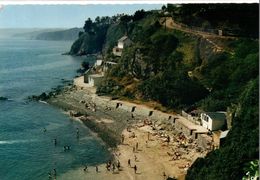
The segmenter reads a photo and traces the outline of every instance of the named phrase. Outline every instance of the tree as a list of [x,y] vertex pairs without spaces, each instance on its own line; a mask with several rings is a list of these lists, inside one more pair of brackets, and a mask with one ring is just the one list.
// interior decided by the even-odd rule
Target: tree
[[93,27],[92,28],[93,23],[91,19],[89,17],[85,22],[85,24],[83,28],[85,31],[86,32],[88,33],[91,32]]
[[124,15],[120,17],[120,23],[124,26],[125,30],[125,33],[128,34],[128,23],[132,18],[132,17],[128,15]]
[[166,9],[167,9],[165,5],[163,5],[162,8],[161,8],[164,13]]
[[142,9],[143,10],[140,10],[136,11],[134,15],[133,16],[133,21],[137,21],[145,17],[146,12]]
[[100,22],[100,17],[98,15],[95,19],[95,23],[99,24]]
[[81,31],[78,33],[78,37],[79,37],[83,34],[85,33]]
[[89,62],[83,61],[81,65],[84,69],[84,70],[88,70],[89,68]]

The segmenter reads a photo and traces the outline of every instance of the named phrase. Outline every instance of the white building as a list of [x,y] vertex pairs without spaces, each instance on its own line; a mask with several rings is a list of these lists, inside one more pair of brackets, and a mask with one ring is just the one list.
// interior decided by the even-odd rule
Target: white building
[[97,59],[94,65],[94,67],[97,67],[102,65],[103,61],[102,59]]
[[105,72],[113,66],[118,64],[117,63],[109,61],[105,61],[107,62],[104,62],[103,69],[102,68],[103,72]]
[[202,126],[212,131],[218,130],[224,127],[226,123],[226,117],[225,112],[204,112],[206,113],[201,113],[201,118],[200,116],[201,120]]
[[117,46],[113,48],[113,54],[116,56],[121,56],[122,54],[123,49],[131,44],[133,42],[127,37],[129,36],[125,36],[121,37],[118,41],[118,42]]
[[123,48],[126,47],[130,45],[131,44],[131,40],[126,36],[121,37],[118,41],[118,43],[117,47],[121,49],[125,49]]
[[88,84],[91,86],[96,86],[100,85],[100,84],[104,77],[102,74],[90,74],[92,75],[88,75]]

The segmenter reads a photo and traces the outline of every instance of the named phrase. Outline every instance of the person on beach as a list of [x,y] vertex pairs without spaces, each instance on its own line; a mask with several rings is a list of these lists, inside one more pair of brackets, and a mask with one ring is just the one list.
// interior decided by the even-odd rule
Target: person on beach
[[137,166],[135,164],[134,169],[136,175],[137,172]]
[[108,163],[106,163],[106,167],[107,171],[110,171],[110,164]]
[[124,135],[122,133],[121,140],[122,144],[124,144]]
[[128,159],[128,166],[131,167],[131,161],[132,160]]
[[115,164],[113,162],[112,169],[114,173],[115,170]]
[[132,119],[134,119],[134,116],[132,112],[131,115]]
[[83,170],[84,170],[85,173],[88,169],[87,165],[86,164]]
[[146,147],[148,147],[148,141],[146,141]]
[[166,179],[166,173],[164,171],[163,174],[164,179]]
[[136,152],[138,149],[138,141],[136,144]]
[[133,153],[135,153],[135,147],[133,147]]
[[118,171],[120,168],[120,163],[118,159],[117,165]]
[[169,146],[170,140],[170,138],[168,134],[167,139],[167,143]]
[[96,173],[98,173],[98,166],[96,166]]
[[137,157],[138,156],[134,155],[135,161],[137,161]]

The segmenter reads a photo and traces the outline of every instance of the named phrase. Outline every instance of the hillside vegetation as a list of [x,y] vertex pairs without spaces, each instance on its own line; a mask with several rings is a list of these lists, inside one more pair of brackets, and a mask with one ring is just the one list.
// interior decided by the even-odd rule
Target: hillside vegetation
[[[258,68],[259,64],[259,42],[255,35],[258,30],[258,16],[251,11],[258,11],[257,4],[246,5],[234,4],[225,6],[219,5],[184,5],[176,7],[172,5],[164,6],[161,12],[155,11],[145,12],[141,10],[132,15],[120,15],[107,19],[102,23],[96,19],[94,23],[89,19],[85,22],[84,31],[72,46],[70,54],[84,54],[102,52],[106,60],[117,62],[107,73],[102,85],[97,88],[97,93],[146,102],[155,102],[163,106],[163,110],[186,110],[201,109],[205,111],[228,111],[233,117],[231,130],[223,147],[210,153],[203,159],[198,159],[188,171],[187,179],[240,179],[247,173],[243,170],[248,163],[258,158],[259,147],[258,138],[258,102],[259,80]],[[172,29],[167,29],[162,22],[166,15],[176,17],[178,22],[192,25],[194,20],[199,21],[198,25],[203,26],[207,24],[215,28],[228,28],[232,30],[240,29],[236,36],[240,34],[243,38],[207,38]],[[118,39],[126,33],[133,43],[128,47],[124,49],[121,57],[115,57],[112,52],[112,48],[116,45]],[[240,9],[248,13],[242,14],[251,21],[239,21],[233,16],[229,16],[231,11],[238,15]],[[221,47],[221,50],[216,50],[216,45]],[[223,18],[220,17],[226,17],[227,23]],[[244,37],[246,32],[249,37]]]

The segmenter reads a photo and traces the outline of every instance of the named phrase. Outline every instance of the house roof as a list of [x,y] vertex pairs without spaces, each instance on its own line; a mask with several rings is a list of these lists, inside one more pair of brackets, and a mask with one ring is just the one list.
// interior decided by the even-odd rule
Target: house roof
[[226,116],[224,112],[208,112],[204,113],[207,114],[212,120],[216,120],[225,121],[226,120]]
[[105,64],[107,64],[116,65],[117,63],[109,61],[106,61]]
[[101,74],[92,74],[90,75],[89,76],[89,77],[96,78],[100,78],[105,77]]
[[118,41],[124,41],[129,38],[126,36],[121,37]]

